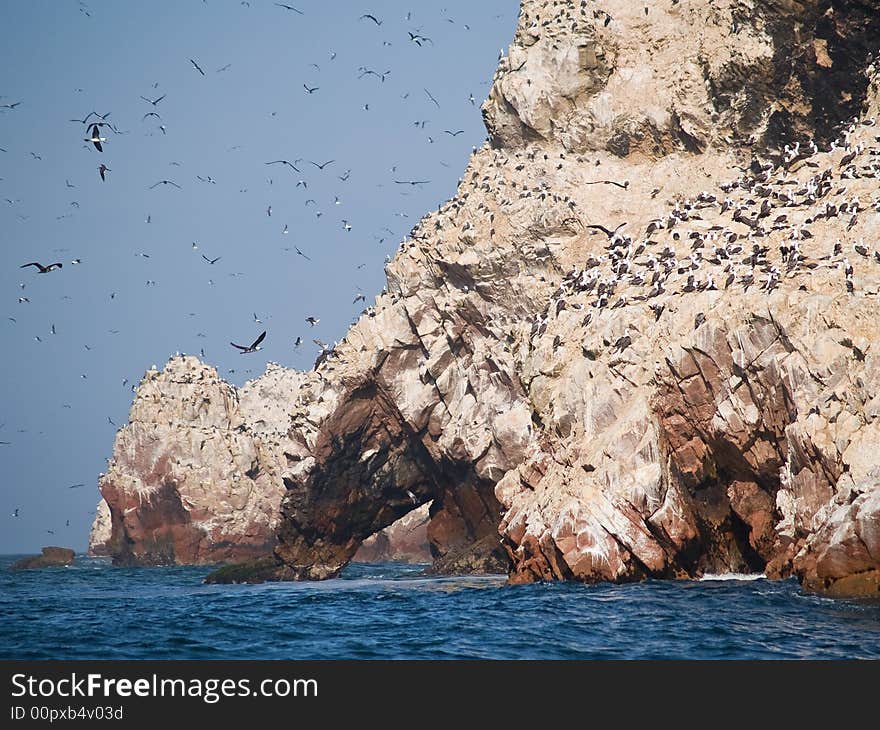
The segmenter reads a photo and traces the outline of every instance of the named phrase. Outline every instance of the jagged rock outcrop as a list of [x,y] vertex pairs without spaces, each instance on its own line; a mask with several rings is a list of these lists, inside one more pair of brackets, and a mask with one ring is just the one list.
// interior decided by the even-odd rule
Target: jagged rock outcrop
[[428,504],[408,513],[381,531],[367,538],[361,545],[352,560],[356,562],[384,562],[388,561],[410,563],[429,563],[433,561],[426,531],[430,520]]
[[[269,554],[275,542],[274,536],[283,489],[277,469],[279,443],[287,422],[282,403],[284,395],[296,389],[302,374],[270,366],[262,379],[238,391],[223,381],[214,368],[202,364],[197,358],[180,356],[169,361],[162,372],[148,370],[138,388],[127,425],[119,430],[108,470],[99,480],[99,488],[109,508],[112,530],[105,548],[117,563],[161,564],[176,563],[210,563],[240,560]],[[101,517],[100,506],[95,530]]]
[[112,535],[112,520],[109,507],[105,499],[101,498],[98,503],[96,508],[95,517],[90,531],[87,550],[88,556],[107,556],[111,554],[109,546]]
[[[217,490],[226,490],[240,453],[250,454],[264,480],[262,515],[274,536],[274,560],[259,563],[260,579],[317,579],[335,576],[368,537],[432,500],[427,531],[437,571],[509,570],[512,581],[560,579],[621,581],[728,571],[797,575],[806,587],[837,595],[876,594],[880,568],[878,491],[880,291],[880,144],[874,118],[880,114],[880,90],[873,60],[880,45],[880,1],[669,1],[644,5],[615,0],[589,4],[524,0],[517,34],[483,109],[491,141],[473,155],[454,199],[423,218],[386,269],[388,286],[333,351],[309,374],[273,370],[243,389],[272,414],[271,439],[242,419],[241,439],[225,439],[222,454],[195,452],[193,412],[163,401],[176,390],[142,384],[133,412],[149,392],[168,426],[150,425],[151,439],[122,431],[102,491],[110,506],[116,556],[187,559],[196,534],[169,505],[195,491],[188,471],[215,470]],[[210,388],[234,403],[238,395],[213,375]],[[175,456],[162,462],[151,456],[158,441]],[[235,409],[226,409],[217,431],[227,434]]]

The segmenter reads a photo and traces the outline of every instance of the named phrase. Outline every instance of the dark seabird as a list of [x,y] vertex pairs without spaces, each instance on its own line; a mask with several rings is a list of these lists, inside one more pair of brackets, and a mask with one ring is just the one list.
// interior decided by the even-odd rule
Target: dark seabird
[[368,19],[373,21],[377,26],[381,26],[382,22],[382,21],[378,20],[374,15],[370,14],[365,14],[359,17],[359,19]]
[[193,59],[189,59],[191,63],[194,67],[201,75],[205,76],[205,73]]
[[149,185],[149,189],[153,189],[160,185],[171,185],[179,189],[182,187],[172,181],[168,180],[161,180],[156,183],[150,186]]
[[103,151],[101,142],[106,141],[106,138],[101,137],[98,125],[95,124],[90,127],[89,137],[84,139],[84,141],[91,142],[99,152]]
[[625,222],[620,224],[612,231],[600,224],[588,224],[584,227],[588,228],[603,231],[611,240],[617,234],[620,229],[628,224]]
[[107,167],[106,165],[102,163],[98,168],[99,173],[102,180],[103,181],[106,179],[104,174],[108,171],[111,171],[111,168]]
[[37,262],[30,262],[19,267],[24,268],[31,266],[37,267],[40,271],[38,273],[42,274],[50,272],[56,269],[61,269],[63,265],[57,262],[49,265],[45,266]]
[[628,334],[617,339],[615,343],[614,342],[614,346],[620,353],[632,344],[632,338]]
[[301,15],[304,15],[303,11],[300,10],[292,6],[276,2],[275,5],[280,7],[289,11],[293,11]]
[[433,41],[428,37],[413,32],[407,31],[411,41],[415,43],[421,47],[423,42],[427,42],[433,45]]
[[232,342],[229,343],[234,347],[240,350],[242,354],[252,353],[256,351],[261,349],[260,344],[264,339],[266,335],[266,331],[263,331],[253,343],[249,346],[245,347]]
[[167,94],[163,94],[163,95],[153,100],[143,96],[140,96],[140,98],[154,106],[154,107],[161,101],[165,98]]

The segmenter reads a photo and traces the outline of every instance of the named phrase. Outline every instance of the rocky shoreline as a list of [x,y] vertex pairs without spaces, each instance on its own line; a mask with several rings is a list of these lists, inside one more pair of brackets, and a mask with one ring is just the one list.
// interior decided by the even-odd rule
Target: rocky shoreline
[[880,356],[880,184],[880,74],[880,2],[705,3],[686,0],[643,5],[607,0],[601,12],[586,4],[523,0],[517,32],[482,110],[490,140],[473,154],[454,198],[423,218],[386,268],[388,285],[329,356],[308,373],[269,364],[265,374],[237,390],[196,357],[176,357],[141,380],[127,425],[118,431],[90,544],[120,564],[245,563],[218,573],[214,580],[321,579],[335,576],[370,538],[421,508],[433,569],[440,572],[508,572],[512,583],[540,580],[623,581],[734,572],[798,577],[805,589],[837,596],[880,595]]

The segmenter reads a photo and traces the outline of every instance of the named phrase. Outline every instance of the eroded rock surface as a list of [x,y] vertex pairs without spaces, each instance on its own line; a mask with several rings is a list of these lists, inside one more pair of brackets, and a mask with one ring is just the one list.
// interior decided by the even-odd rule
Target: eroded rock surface
[[524,0],[518,30],[483,109],[490,141],[473,155],[454,198],[422,219],[386,268],[388,287],[312,373],[273,368],[238,392],[193,358],[171,361],[162,374],[147,373],[101,486],[113,523],[112,551],[117,559],[149,562],[237,559],[272,549],[275,562],[260,562],[260,578],[317,579],[335,576],[368,537],[431,501],[427,531],[436,570],[509,571],[512,581],[559,579],[622,581],[732,571],[798,576],[806,587],[842,596],[878,592],[878,492],[880,291],[880,144],[874,120],[880,110],[875,55],[880,44],[880,2],[658,2],[571,3]]
[[429,505],[425,505],[408,513],[386,528],[364,540],[352,560],[358,562],[384,562],[388,561],[410,563],[431,563],[433,557],[431,553],[427,532],[429,521]]

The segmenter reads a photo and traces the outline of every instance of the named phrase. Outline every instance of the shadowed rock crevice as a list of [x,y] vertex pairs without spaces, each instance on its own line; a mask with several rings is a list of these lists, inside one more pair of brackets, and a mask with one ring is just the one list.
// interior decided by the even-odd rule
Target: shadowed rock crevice
[[493,494],[494,484],[475,478],[472,465],[456,465],[446,459],[437,464],[422,441],[424,435],[415,433],[379,385],[373,382],[354,390],[347,401],[347,408],[327,423],[312,452],[326,457],[313,467],[306,482],[285,478],[287,494],[282,504],[282,522],[274,554],[299,579],[321,579],[334,576],[351,560],[364,540],[426,503],[432,502],[427,534],[436,570],[446,573],[503,571],[507,566],[498,544],[499,505]]
[[755,107],[771,108],[764,143],[778,148],[798,142],[805,144],[811,138],[821,147],[826,147],[837,137],[839,124],[862,113],[865,109],[869,78],[864,71],[880,48],[880,4],[875,0],[823,0],[794,3],[801,9],[793,24],[791,13],[782,12],[772,3],[757,3],[753,12],[765,23],[774,45],[772,84],[768,85],[763,98],[756,100]]

